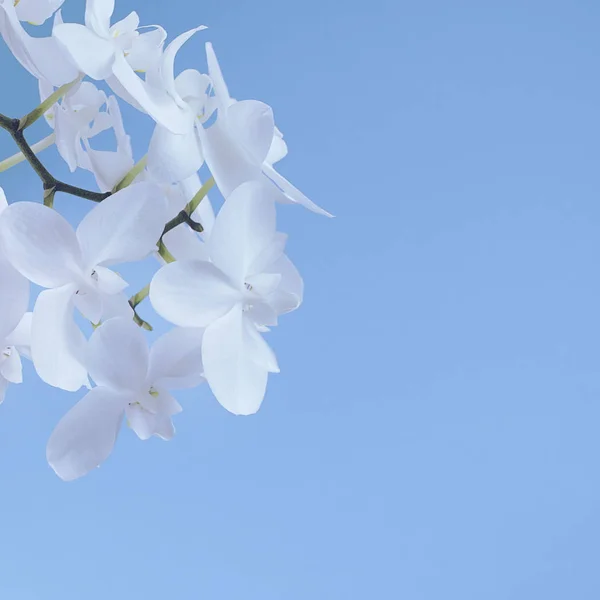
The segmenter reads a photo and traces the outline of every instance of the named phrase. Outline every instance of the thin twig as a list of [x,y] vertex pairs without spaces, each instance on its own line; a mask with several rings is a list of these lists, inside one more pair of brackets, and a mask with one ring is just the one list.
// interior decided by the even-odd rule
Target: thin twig
[[19,149],[41,180],[43,184],[44,190],[50,190],[54,188],[54,192],[61,192],[87,199],[96,202],[100,202],[112,194],[110,192],[100,193],[89,190],[68,184],[57,179],[52,175],[40,161],[31,147],[26,140],[23,132],[20,128],[20,119],[10,119],[10,118],[0,114],[0,127],[9,132]]

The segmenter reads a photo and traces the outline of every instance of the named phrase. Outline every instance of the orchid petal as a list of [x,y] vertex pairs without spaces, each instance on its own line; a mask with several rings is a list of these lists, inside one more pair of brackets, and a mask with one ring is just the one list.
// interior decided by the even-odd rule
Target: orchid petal
[[93,290],[79,290],[75,293],[74,300],[74,305],[84,317],[92,323],[96,324],[100,322],[103,312],[102,295]]
[[161,58],[163,45],[166,38],[166,32],[161,26],[147,32],[141,33],[133,42],[127,56],[127,61],[134,71],[139,72],[145,72],[155,67]]
[[255,181],[250,181],[241,185],[227,198],[218,215],[208,242],[209,253],[214,264],[233,280],[236,285],[243,285],[252,264],[273,242],[276,231],[276,222],[275,207],[265,191],[265,184]]
[[268,296],[267,300],[277,314],[282,314],[290,312],[299,307],[303,300],[304,287],[302,278],[294,265],[287,256],[283,255],[267,270],[280,275],[281,279],[277,288]]
[[209,74],[212,81],[217,96],[224,107],[228,107],[232,103],[220,66],[213,48],[212,43],[208,42],[205,45]]
[[29,202],[17,202],[4,210],[0,218],[0,236],[5,255],[15,268],[31,281],[43,287],[59,287],[74,279],[75,275],[81,271],[81,254],[77,238],[70,224],[59,213],[43,205]]
[[259,101],[253,100],[247,100],[234,103],[227,110],[227,125],[237,142],[242,145],[255,164],[262,164],[267,157],[275,135],[275,126],[273,114],[271,107]]
[[67,285],[56,289],[45,290],[39,294],[33,311],[31,347],[32,359],[37,372],[41,379],[50,385],[69,391],[75,391],[87,383],[87,370],[81,362],[86,342],[83,335],[74,322],[73,315],[74,294],[76,290],[75,285]]
[[194,387],[203,381],[202,348],[202,340],[203,330],[198,328],[174,328],[156,340],[152,346],[150,352],[148,375],[148,381],[152,386],[170,389],[181,389]]
[[[131,98],[157,122],[177,134],[183,134],[193,127],[194,121],[194,116],[188,108],[182,108],[163,91],[158,92],[138,77],[123,55],[118,53],[112,68],[113,74],[127,94],[125,95],[120,94],[127,102]],[[111,85],[117,94],[121,88],[116,88]]]
[[145,182],[141,182],[132,185],[107,198],[86,215],[77,229],[77,237],[81,246],[85,263],[88,267],[141,260],[153,251],[162,232],[167,218],[167,207],[165,195],[157,185]]
[[149,354],[146,340],[141,330],[133,321],[121,318],[111,318],[96,329],[89,340],[86,357],[87,366],[91,377],[97,385],[105,387],[118,391],[124,390],[134,392],[143,389],[148,369]]
[[108,37],[111,17],[114,11],[115,5],[115,0],[87,0],[85,12],[85,25],[99,36]]
[[106,294],[112,295],[121,292],[130,285],[115,272],[105,267],[100,266],[96,266],[94,270],[95,270],[97,278],[97,284],[98,290]]
[[206,245],[192,229],[187,227],[176,227],[163,236],[163,241],[169,251],[178,261],[193,260],[208,261],[209,257]]
[[22,363],[18,351],[14,348],[9,348],[8,350],[4,350],[4,357],[0,361],[0,375],[8,381],[17,384],[22,383],[23,379],[22,374]]
[[55,38],[49,37],[38,38],[30,36],[24,29],[19,20],[15,11],[14,0],[1,0],[0,5],[0,33],[12,53],[22,66],[38,79],[46,79],[55,86],[60,86],[77,78],[79,73]]
[[41,25],[57,11],[65,0],[19,0],[15,7],[17,15],[20,21],[25,21],[37,25]]
[[88,473],[106,460],[112,451],[120,428],[124,413],[130,397],[126,395],[118,394],[104,388],[98,387],[88,392],[60,421],[52,433],[47,444],[46,455],[48,462],[59,477],[65,481],[72,481]]
[[213,393],[222,406],[234,414],[245,415],[253,414],[259,409],[265,394],[268,376],[268,369],[258,363],[252,356],[252,350],[257,346],[255,341],[248,333],[241,307],[239,304],[223,317],[215,322],[206,329],[203,341],[203,361],[206,378]]
[[260,274],[273,265],[283,254],[288,236],[285,234],[277,232],[270,243],[255,259],[250,266],[248,271],[249,275]]
[[32,312],[26,312],[23,316],[14,330],[7,335],[5,339],[7,344],[18,348],[19,352],[30,358],[30,352],[27,351],[31,345]]
[[271,166],[281,160],[287,155],[288,151],[287,145],[283,138],[283,135],[279,129],[275,126],[275,134],[272,141],[268,154],[264,162]]
[[106,320],[116,317],[122,317],[131,320],[133,317],[133,310],[128,301],[128,298],[122,293],[117,294],[102,294],[102,318]]
[[53,34],[54,38],[64,47],[73,61],[81,71],[93,79],[102,80],[111,75],[111,67],[114,61],[114,47],[112,43],[82,25],[74,23],[65,23],[54,27]]
[[280,174],[271,166],[267,164],[263,164],[263,171],[264,175],[279,187],[290,202],[300,204],[311,211],[324,216],[333,217],[333,215],[320,207],[312,201]]
[[180,135],[174,134],[164,127],[157,124],[150,142],[148,153],[148,168],[156,179],[161,182],[170,183],[178,182],[191,176],[199,170],[203,163],[203,157],[198,137],[195,128],[191,128],[187,133]]
[[139,403],[130,403],[126,408],[126,413],[127,423],[129,426],[141,440],[148,440],[154,433],[157,415],[148,411]]
[[204,327],[227,313],[235,303],[241,300],[241,292],[233,288],[226,276],[211,263],[200,261],[178,261],[162,267],[155,275],[151,282],[149,296],[153,307],[159,315],[174,324],[183,327]]
[[261,166],[251,160],[228,130],[223,122],[224,116],[219,113],[216,122],[206,129],[202,127],[198,129],[201,139],[204,158],[217,185],[222,194],[226,198],[239,186],[244,182],[261,179]]

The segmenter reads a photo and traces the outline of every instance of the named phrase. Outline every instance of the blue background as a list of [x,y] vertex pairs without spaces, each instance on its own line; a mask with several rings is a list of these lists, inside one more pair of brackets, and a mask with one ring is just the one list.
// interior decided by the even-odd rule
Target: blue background
[[[61,482],[45,463],[45,442],[58,419],[78,397],[43,386],[28,365],[26,384],[11,389],[0,413],[0,598],[15,600],[141,598],[278,600],[449,599],[465,600],[596,599],[600,596],[600,289],[599,124],[600,4],[591,0],[490,2],[429,0],[316,1],[172,0],[168,2],[119,0],[116,17],[137,8],[144,24],[161,23],[172,36],[200,23],[211,26],[187,44],[176,65],[204,70],[203,41],[212,39],[234,98],[257,98],[271,104],[291,150],[279,170],[338,218],[329,221],[292,206],[280,208],[280,228],[290,234],[289,253],[306,279],[307,293],[302,309],[286,317],[268,339],[278,354],[283,374],[272,377],[264,406],[256,416],[238,419],[225,412],[203,387],[179,396],[186,410],[176,419],[176,440],[142,442],[125,429],[107,465],[72,485]],[[35,81],[2,49],[3,90],[0,111],[20,115],[35,105]],[[40,184],[26,164],[0,176],[11,201],[40,199]],[[126,110],[138,159],[151,132],[150,122]],[[66,197],[56,204],[75,223],[89,207],[84,200]],[[132,289],[145,285],[154,265],[150,262],[131,272]],[[66,0],[66,20],[81,19],[83,2]],[[57,175],[67,171],[53,149],[42,156]],[[4,156],[15,152],[5,134],[0,143]],[[40,123],[29,139],[49,133]],[[90,177],[78,173],[73,181],[90,185]]]

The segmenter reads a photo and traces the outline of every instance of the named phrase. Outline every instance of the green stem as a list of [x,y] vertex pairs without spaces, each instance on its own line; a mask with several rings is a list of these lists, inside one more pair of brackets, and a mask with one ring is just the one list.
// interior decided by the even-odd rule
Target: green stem
[[125,176],[113,189],[113,193],[117,192],[129,186],[144,169],[147,163],[147,155],[143,156]]
[[133,319],[136,324],[146,330],[150,331],[154,330],[151,324],[141,318],[136,311],[136,307],[148,296],[150,288],[149,284],[144,288],[134,295],[129,299],[129,304],[133,310],[134,315]]
[[22,130],[30,126],[40,118],[73,87],[81,81],[82,75],[75,80],[60,87],[37,107],[29,113],[20,119],[19,129]]
[[[7,170],[26,160],[25,156],[22,152],[18,152],[12,156],[0,161],[0,173]],[[38,154],[55,143],[55,134],[53,133],[31,146],[32,151],[37,155]]]
[[129,299],[129,303],[134,310],[149,294],[150,286],[148,283],[144,288],[134,295]]
[[198,207],[200,203],[206,196],[215,184],[215,179],[211,176],[202,186],[200,189],[192,199],[186,206],[185,210],[188,215],[192,215]]
[[161,238],[157,244],[159,254],[163,259],[167,263],[171,263],[176,261],[175,257],[171,254],[165,245],[161,236]]
[[182,211],[181,211],[165,225],[161,238],[167,233],[182,223],[186,223],[195,231],[200,232],[204,231],[202,225],[193,220],[191,216],[198,207],[200,203],[206,196],[215,183],[214,177],[211,177],[200,189],[197,193]]

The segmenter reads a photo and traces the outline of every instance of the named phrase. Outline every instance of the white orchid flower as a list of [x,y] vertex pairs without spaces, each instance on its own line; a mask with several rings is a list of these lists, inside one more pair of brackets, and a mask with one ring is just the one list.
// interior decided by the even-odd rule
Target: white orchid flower
[[[155,76],[152,82],[142,80],[135,72],[172,73],[174,57],[179,46],[171,46],[162,54],[162,47],[167,34],[159,26],[148,32],[139,34],[139,18],[135,12],[130,13],[126,18],[111,26],[110,21],[115,5],[114,0],[86,0],[85,25],[69,23],[56,26],[53,34],[67,50],[73,61],[81,71],[93,79],[106,81],[118,95],[136,107],[146,112],[159,123],[173,132],[183,134],[189,132],[193,123],[193,116],[186,107],[171,94],[173,90],[157,84],[159,78]],[[189,32],[188,37],[201,28]]]
[[[103,192],[110,191],[130,170],[134,164],[133,154],[130,137],[126,134],[119,106],[115,96],[108,97],[92,83],[85,81],[69,91],[60,103],[56,103],[45,115],[47,122],[55,131],[56,145],[59,152],[73,173],[77,168],[82,168],[93,173],[99,188]],[[117,151],[96,150],[91,147],[90,140],[97,135],[113,128],[116,140]],[[54,87],[47,82],[39,81],[40,96],[43,101],[54,92]],[[100,110],[106,105],[106,111]]]
[[90,375],[97,385],[63,417],[51,435],[47,447],[47,460],[59,477],[69,482],[86,474],[106,460],[112,451],[124,417],[140,439],[145,440],[154,435],[168,441],[175,435],[171,417],[182,410],[177,401],[169,394],[168,390],[194,387],[202,381],[201,337],[196,330],[174,329],[158,339],[149,352],[143,332],[129,320],[116,318],[107,321],[94,332],[90,339],[87,350],[87,364]]
[[87,372],[82,360],[85,339],[73,320],[73,306],[77,307],[84,317],[95,323],[110,316],[132,314],[123,291],[128,284],[107,265],[141,260],[152,252],[164,226],[167,212],[166,201],[160,189],[148,183],[139,183],[126,188],[103,201],[86,215],[75,232],[67,221],[55,211],[40,204],[21,202],[9,206],[0,217],[0,240],[6,256],[13,266],[30,281],[47,289],[39,294],[33,311],[32,334],[32,356],[35,368],[43,381],[72,392],[87,384]]
[[[15,57],[23,67],[38,79],[47,80],[57,87],[75,80],[79,76],[79,72],[57,40],[52,37],[34,37],[28,34],[22,26],[16,11],[14,0],[0,0],[0,34]],[[55,14],[55,23],[61,23],[60,10]]]
[[[29,338],[28,331],[32,313],[26,313],[29,300],[29,282],[8,261],[4,255],[0,253],[0,401],[4,400],[4,394],[9,383],[22,383],[22,374],[20,353],[28,354]],[[8,206],[4,192],[0,187],[0,213],[4,212]]]
[[17,16],[20,21],[25,21],[33,25],[41,25],[57,11],[63,4],[65,0],[13,0]]
[[277,324],[277,315],[295,309],[302,301],[302,280],[291,263],[283,254],[286,237],[276,232],[275,208],[266,182],[252,181],[243,184],[229,196],[218,214],[206,245],[209,260],[180,260],[162,267],[153,278],[150,288],[150,299],[155,310],[166,319],[178,326],[205,328],[202,354],[206,379],[219,402],[228,410],[236,414],[252,414],[258,410],[265,394],[268,372],[279,372],[275,355],[258,332]]
[[318,214],[333,216],[313,202],[274,169],[273,163],[287,155],[287,149],[281,133],[276,127],[271,107],[259,101],[252,100],[236,101],[231,98],[212,45],[207,43],[206,48],[210,79],[213,83],[218,112],[216,121],[209,127],[199,129],[204,158],[222,194],[226,197],[243,182],[263,178],[275,185],[271,186],[274,198],[281,202],[299,204]]

